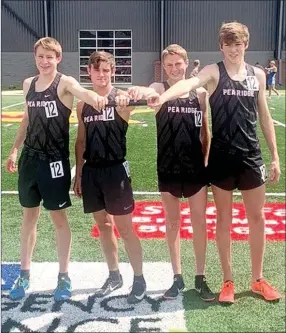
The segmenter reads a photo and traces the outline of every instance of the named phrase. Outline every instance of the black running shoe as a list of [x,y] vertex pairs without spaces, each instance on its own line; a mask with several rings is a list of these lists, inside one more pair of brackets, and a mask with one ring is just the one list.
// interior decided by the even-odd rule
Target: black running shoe
[[174,280],[173,284],[170,289],[169,289],[164,293],[163,297],[166,299],[171,299],[169,300],[176,299],[180,293],[184,290],[185,286],[183,279],[174,278]]
[[127,298],[127,303],[130,304],[135,304],[141,302],[146,294],[146,283],[138,282],[139,281],[134,281],[133,284],[132,289],[130,293]]
[[103,297],[108,295],[115,290],[116,290],[122,287],[123,285],[123,280],[121,274],[119,280],[111,279],[109,276],[101,288],[95,290],[95,295],[99,297]]
[[199,294],[201,299],[205,301],[211,301],[215,300],[215,296],[213,292],[210,289],[206,281],[206,279],[204,275],[196,275],[195,278],[195,288]]

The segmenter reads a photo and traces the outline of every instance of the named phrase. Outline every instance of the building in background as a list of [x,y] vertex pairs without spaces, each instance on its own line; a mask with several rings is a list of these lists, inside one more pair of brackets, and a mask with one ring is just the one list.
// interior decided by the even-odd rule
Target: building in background
[[[116,73],[113,84],[120,86],[137,85],[145,85],[162,78],[163,74],[160,63],[160,54],[163,48],[172,43],[180,44],[188,51],[190,60],[200,59],[202,67],[209,63],[220,61],[221,57],[218,44],[218,33],[221,23],[236,20],[247,25],[251,35],[250,47],[245,60],[253,65],[257,62],[267,65],[269,59],[285,59],[286,43],[285,5],[282,0],[250,1],[177,1],[166,0],[134,1],[106,1],[24,0],[20,1],[2,0],[1,4],[2,14],[2,88],[11,85],[20,86],[24,78],[35,74],[35,69],[32,51],[34,42],[40,37],[51,36],[59,40],[63,47],[63,59],[59,69],[65,73],[74,76],[84,85],[90,85],[86,70],[87,59],[90,53],[96,50],[105,50],[114,54],[116,61]],[[279,81],[285,83],[285,74],[280,60]]]

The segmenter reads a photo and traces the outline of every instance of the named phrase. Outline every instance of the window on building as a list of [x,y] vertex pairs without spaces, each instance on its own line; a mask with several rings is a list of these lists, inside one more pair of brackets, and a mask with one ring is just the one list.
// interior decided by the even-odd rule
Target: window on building
[[87,73],[87,65],[90,54],[95,51],[105,51],[111,53],[115,58],[116,67],[115,70],[115,75],[112,79],[113,84],[132,84],[132,36],[130,30],[79,30],[79,61],[80,83],[85,86],[91,86],[91,82]]

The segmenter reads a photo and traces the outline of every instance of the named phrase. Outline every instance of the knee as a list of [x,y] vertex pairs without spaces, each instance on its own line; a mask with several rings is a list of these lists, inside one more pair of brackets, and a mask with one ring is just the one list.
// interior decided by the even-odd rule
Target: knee
[[69,226],[68,222],[64,221],[56,221],[55,223],[54,221],[55,228],[58,230],[66,229],[70,230],[70,226]]
[[67,217],[65,213],[61,211],[51,211],[50,213],[51,217],[56,229],[58,230],[65,229],[70,229]]
[[135,236],[136,237],[137,237],[132,227],[124,226],[122,226],[118,227],[117,225],[118,232],[123,241],[126,240],[127,240]]
[[193,210],[191,212],[191,220],[192,226],[199,227],[206,227],[206,215],[205,211]]
[[248,222],[251,224],[261,224],[264,220],[264,211],[262,210],[257,210],[259,211],[248,212],[247,215]]
[[232,221],[232,214],[230,213],[224,212],[226,213],[217,213],[216,228],[218,230],[221,232],[230,232],[230,229]]
[[111,219],[112,218],[107,217],[101,220],[96,220],[96,222],[98,226],[99,231],[102,232],[112,232],[113,230],[113,223]]

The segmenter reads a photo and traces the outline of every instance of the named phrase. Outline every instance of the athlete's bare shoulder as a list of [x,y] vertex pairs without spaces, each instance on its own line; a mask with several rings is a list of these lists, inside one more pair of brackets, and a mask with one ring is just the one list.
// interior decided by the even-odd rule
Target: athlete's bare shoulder
[[36,76],[33,76],[31,77],[26,78],[23,82],[26,83],[32,84],[31,83]]
[[72,83],[76,82],[74,83],[80,83],[72,76],[66,75],[62,73],[61,72],[62,76],[61,74],[61,80],[64,80],[62,81]]
[[213,64],[209,64],[204,67],[198,74],[200,74],[202,70],[205,72],[213,73],[217,71],[218,71],[218,67],[217,63],[211,63]]
[[265,78],[265,76],[266,76],[264,71],[261,69],[257,67],[253,66],[254,72],[256,77],[257,76],[259,78]]
[[217,63],[213,63],[213,64],[208,65],[205,67],[207,71],[209,71],[212,77],[212,78],[216,78],[219,73],[219,67]]
[[73,89],[83,89],[77,80],[71,76],[67,76],[67,75],[60,73],[62,74],[59,83],[57,91],[59,97],[63,104],[67,106],[68,108],[72,108],[72,107],[74,96],[73,92],[72,94]]
[[36,76],[34,76],[26,78],[23,82],[23,85],[31,85],[31,84],[33,80]]
[[60,79],[60,83],[61,89],[62,87],[65,91],[66,92],[70,93],[68,88],[67,90],[66,88],[76,85],[74,86],[78,86],[79,84],[79,83],[74,77],[65,75],[66,74],[62,74],[62,75]]
[[34,76],[32,77],[26,78],[23,82],[23,89],[25,95],[28,91],[34,78],[36,77]]
[[214,64],[207,65],[198,73],[196,77],[187,80],[196,80],[200,83],[196,86],[203,87],[201,86],[206,86],[208,84],[212,84],[218,81],[219,75],[219,71],[218,66],[216,63],[212,63]]
[[62,86],[65,86],[70,83],[70,79],[71,77],[61,73],[62,74],[59,82]]

